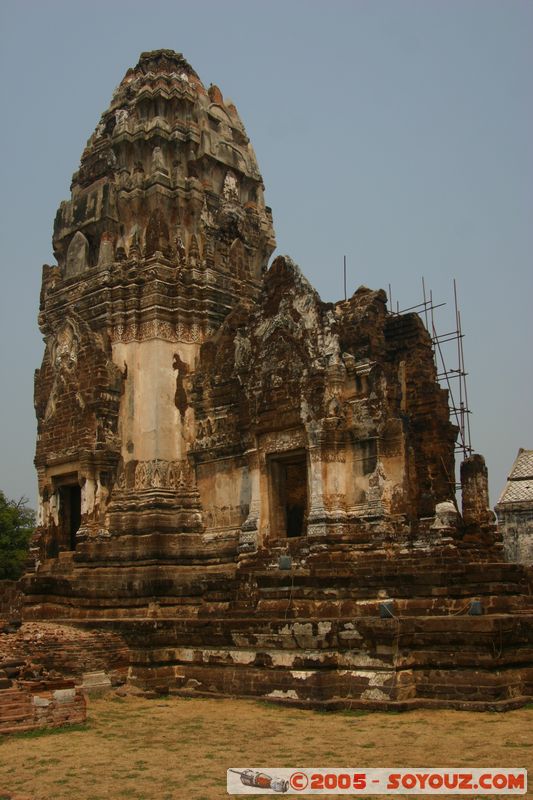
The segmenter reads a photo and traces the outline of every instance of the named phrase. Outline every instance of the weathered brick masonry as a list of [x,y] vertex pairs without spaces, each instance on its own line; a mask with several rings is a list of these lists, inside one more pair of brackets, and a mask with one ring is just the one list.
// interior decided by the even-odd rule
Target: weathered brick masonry
[[49,728],[82,723],[86,721],[86,701],[82,690],[75,687],[74,682],[62,679],[58,681],[15,681],[11,687],[0,690],[0,734],[15,733],[34,730],[45,727]]

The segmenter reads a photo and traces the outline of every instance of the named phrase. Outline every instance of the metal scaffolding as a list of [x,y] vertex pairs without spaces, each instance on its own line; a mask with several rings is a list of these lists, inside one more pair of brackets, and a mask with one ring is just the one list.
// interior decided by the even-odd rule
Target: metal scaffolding
[[[465,368],[463,341],[464,335],[462,331],[456,280],[453,280],[453,288],[455,325],[454,329],[446,333],[439,334],[436,328],[434,311],[447,303],[434,303],[432,291],[427,292],[424,278],[422,276],[422,286],[423,302],[401,310],[397,301],[395,310],[393,305],[391,285],[389,283],[389,306],[392,314],[399,315],[414,312],[419,314],[423,319],[432,341],[438,380],[447,387],[449,395],[449,407],[458,429],[458,436],[455,451],[462,453],[463,459],[467,458],[473,451],[471,444],[470,419],[471,412],[468,404],[467,377],[468,373]],[[445,346],[449,343],[455,343],[454,354],[455,367],[449,367],[445,357]]]

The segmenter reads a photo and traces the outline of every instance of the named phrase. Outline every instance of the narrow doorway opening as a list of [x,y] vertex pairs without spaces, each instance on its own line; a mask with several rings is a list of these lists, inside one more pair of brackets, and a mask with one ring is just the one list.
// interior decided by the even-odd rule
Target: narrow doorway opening
[[60,497],[61,521],[63,548],[73,550],[76,548],[76,536],[81,524],[81,487],[77,484],[71,484],[59,487]]
[[307,461],[305,451],[271,457],[269,467],[271,496],[270,500],[271,514],[271,529],[274,538],[286,537],[290,538],[305,535],[307,527],[308,499],[307,476]]

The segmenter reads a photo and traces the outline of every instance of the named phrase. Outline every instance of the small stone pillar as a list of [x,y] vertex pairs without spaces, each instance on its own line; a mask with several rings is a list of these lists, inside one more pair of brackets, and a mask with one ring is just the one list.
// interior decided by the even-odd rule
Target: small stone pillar
[[247,518],[243,524],[241,530],[238,549],[239,553],[245,553],[257,550],[258,542],[258,534],[260,523],[261,497],[260,494],[260,472],[259,455],[257,449],[252,448],[244,452],[248,462],[248,468],[250,479],[250,484],[251,494],[249,512]]
[[72,238],[68,246],[66,264],[66,277],[70,277],[81,273],[88,268],[89,248],[88,240],[81,231],[77,231]]
[[308,535],[324,535],[326,532],[326,513],[324,505],[323,491],[322,456],[322,449],[319,445],[309,446],[309,467],[310,471],[309,482],[310,491],[308,520],[307,531]]
[[462,512],[464,525],[482,525],[493,522],[494,516],[489,506],[488,477],[488,471],[483,456],[479,454],[473,454],[462,462],[460,470],[462,493]]

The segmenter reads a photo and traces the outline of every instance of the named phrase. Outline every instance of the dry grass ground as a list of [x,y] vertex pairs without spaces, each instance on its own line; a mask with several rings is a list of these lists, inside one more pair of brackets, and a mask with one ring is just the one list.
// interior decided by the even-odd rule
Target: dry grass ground
[[501,714],[422,710],[405,713],[323,713],[272,706],[253,701],[167,698],[155,700],[133,697],[120,698],[113,695],[90,701],[88,725],[80,729],[0,737],[0,798],[26,798],[35,800],[222,800],[226,797],[226,769],[231,766],[279,767],[435,767],[468,766],[527,767],[533,777],[533,707]]

